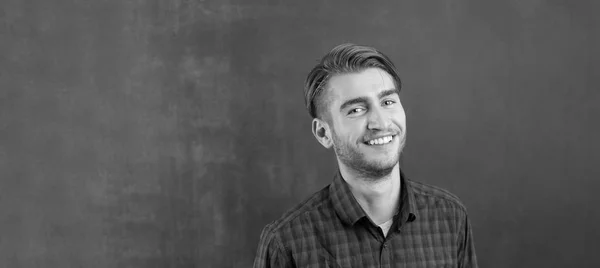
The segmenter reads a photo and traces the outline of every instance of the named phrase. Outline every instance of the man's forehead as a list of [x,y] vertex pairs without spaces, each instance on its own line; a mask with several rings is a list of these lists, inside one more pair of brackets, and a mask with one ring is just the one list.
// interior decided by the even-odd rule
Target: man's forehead
[[388,73],[378,68],[371,68],[360,72],[335,75],[330,79],[328,89],[330,97],[331,97],[337,101],[360,97],[364,97],[377,96],[383,92],[396,88],[394,81]]

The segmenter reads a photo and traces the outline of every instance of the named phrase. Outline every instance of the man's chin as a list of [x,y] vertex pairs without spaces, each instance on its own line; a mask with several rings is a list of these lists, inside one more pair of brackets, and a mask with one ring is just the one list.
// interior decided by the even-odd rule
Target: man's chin
[[394,167],[395,166],[390,166],[392,167],[374,167],[362,169],[360,172],[364,177],[373,179],[374,180],[388,176],[393,171]]
[[390,156],[382,156],[375,158],[370,159],[364,163],[368,165],[369,166],[371,166],[375,169],[387,169],[392,168],[397,164],[399,163],[399,155],[394,155]]
[[378,178],[379,177],[383,177],[388,175],[391,173],[398,163],[398,161],[394,161],[396,162],[391,162],[383,163],[385,162],[366,163],[362,163],[364,164],[358,166],[357,168],[359,172],[368,177]]

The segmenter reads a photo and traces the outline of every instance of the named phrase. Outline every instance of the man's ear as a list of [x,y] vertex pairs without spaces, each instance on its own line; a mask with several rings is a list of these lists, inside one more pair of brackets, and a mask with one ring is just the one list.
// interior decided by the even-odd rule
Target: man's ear
[[318,118],[314,118],[312,121],[312,130],[313,134],[319,143],[321,143],[324,147],[328,149],[332,147],[333,143],[332,138],[332,134],[329,126],[328,123],[323,120]]

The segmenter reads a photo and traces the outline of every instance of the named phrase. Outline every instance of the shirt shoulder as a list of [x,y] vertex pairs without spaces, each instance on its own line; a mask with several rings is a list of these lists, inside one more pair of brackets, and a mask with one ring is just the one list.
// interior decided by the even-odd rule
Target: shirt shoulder
[[300,226],[301,218],[305,217],[310,214],[323,213],[323,209],[329,210],[329,185],[310,196],[284,213],[281,217],[267,224],[263,231],[264,234],[270,236],[287,232],[296,227]]
[[433,206],[441,208],[454,209],[464,213],[467,211],[465,206],[462,202],[459,197],[444,188],[410,180],[407,180],[411,187],[415,200],[417,207],[421,208],[425,207],[429,207]]

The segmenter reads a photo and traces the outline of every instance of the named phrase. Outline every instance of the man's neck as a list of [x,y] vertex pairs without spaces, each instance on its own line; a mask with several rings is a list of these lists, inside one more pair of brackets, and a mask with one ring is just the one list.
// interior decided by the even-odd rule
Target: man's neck
[[401,182],[400,177],[399,163],[394,167],[391,173],[383,177],[377,178],[368,178],[360,175],[352,169],[342,164],[339,165],[341,176],[349,185],[354,196],[360,205],[374,223],[379,225],[391,219],[397,211],[400,195]]

